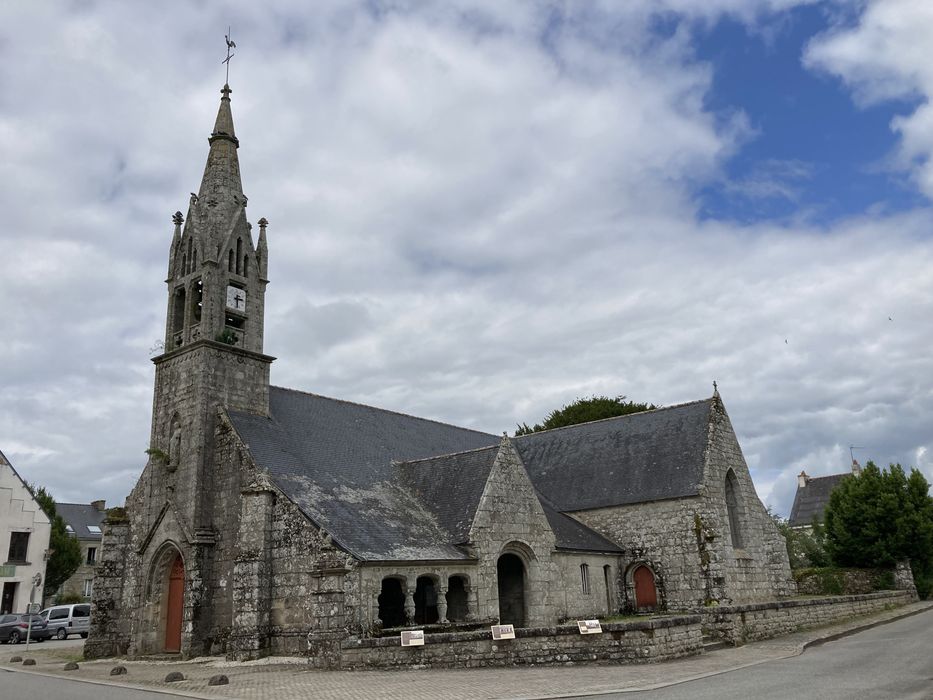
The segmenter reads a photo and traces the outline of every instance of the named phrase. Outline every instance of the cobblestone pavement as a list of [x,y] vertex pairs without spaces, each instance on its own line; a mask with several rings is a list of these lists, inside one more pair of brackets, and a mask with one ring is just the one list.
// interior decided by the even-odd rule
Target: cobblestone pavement
[[[728,648],[677,661],[644,665],[590,665],[454,670],[435,670],[328,672],[309,670],[304,659],[270,659],[241,663],[211,657],[184,662],[107,660],[81,662],[81,645],[54,646],[54,642],[30,647],[27,655],[23,646],[4,645],[0,650],[0,669],[25,673],[37,673],[79,680],[141,688],[200,698],[294,698],[311,697],[331,700],[374,698],[414,700],[552,698],[655,688],[800,654],[805,648],[899,618],[932,610],[933,602],[921,602],[885,612],[736,648]],[[208,687],[209,677],[225,673],[230,685]],[[23,668],[22,663],[9,663],[14,654],[35,660],[36,665]],[[172,671],[182,672],[186,680],[167,684],[164,677]],[[109,671],[117,665],[125,666],[128,674],[112,678]],[[67,661],[79,661],[79,670],[63,671]]]

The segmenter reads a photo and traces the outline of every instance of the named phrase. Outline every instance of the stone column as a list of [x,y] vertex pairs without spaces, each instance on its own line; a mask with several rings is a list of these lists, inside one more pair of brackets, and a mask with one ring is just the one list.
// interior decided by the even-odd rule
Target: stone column
[[465,583],[464,586],[466,605],[467,609],[466,616],[466,620],[471,622],[477,620],[477,605],[474,596],[474,588],[470,583]]
[[414,595],[416,588],[408,586],[406,588],[406,595],[404,607],[407,622],[408,626],[414,624],[415,608]]
[[372,628],[380,628],[383,626],[383,622],[380,617],[379,608],[379,596],[381,591],[377,591],[373,594],[372,609]]
[[447,624],[447,599],[446,597],[448,589],[446,582],[442,583],[439,580],[437,590],[437,599],[438,621],[441,624]]

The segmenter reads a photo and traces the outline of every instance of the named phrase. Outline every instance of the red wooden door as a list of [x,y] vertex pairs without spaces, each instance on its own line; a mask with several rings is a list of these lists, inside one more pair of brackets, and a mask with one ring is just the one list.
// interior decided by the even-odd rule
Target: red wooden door
[[165,652],[180,652],[183,615],[184,589],[184,566],[181,556],[177,555],[173,563],[169,579],[165,639]]
[[635,589],[636,607],[639,609],[656,607],[657,603],[657,596],[653,572],[647,566],[639,566],[634,572],[633,576]]

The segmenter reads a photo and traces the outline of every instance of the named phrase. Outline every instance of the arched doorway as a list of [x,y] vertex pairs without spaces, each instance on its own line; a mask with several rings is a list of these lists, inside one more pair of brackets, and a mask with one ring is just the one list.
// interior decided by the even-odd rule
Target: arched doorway
[[405,604],[405,594],[402,587],[402,581],[397,578],[383,578],[381,587],[381,591],[378,597],[379,615],[383,628],[391,628],[406,625]]
[[446,594],[447,607],[447,618],[450,622],[465,621],[468,616],[468,606],[467,595],[464,578],[460,576],[450,576],[448,584],[448,590]]
[[416,586],[416,590],[413,597],[415,604],[415,618],[414,620],[416,624],[432,624],[438,622],[437,594],[434,581],[431,577],[425,576],[417,577]]
[[635,596],[636,609],[641,610],[655,608],[657,605],[657,593],[654,575],[650,568],[644,565],[638,565],[633,573],[633,580]]
[[184,595],[185,573],[183,560],[180,554],[176,554],[171,566],[168,584],[166,607],[166,620],[164,650],[168,652],[179,652],[181,648],[181,639],[184,611]]
[[499,611],[500,624],[511,624],[518,628],[524,626],[525,616],[525,580],[524,563],[520,557],[512,553],[505,553],[499,557],[497,564]]

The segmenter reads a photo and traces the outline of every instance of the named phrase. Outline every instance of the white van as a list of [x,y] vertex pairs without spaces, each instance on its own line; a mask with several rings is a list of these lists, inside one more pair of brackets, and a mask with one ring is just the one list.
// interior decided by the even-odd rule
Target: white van
[[90,604],[64,604],[50,607],[37,613],[48,622],[48,629],[52,635],[62,640],[73,634],[79,634],[83,638],[87,638],[90,620]]

